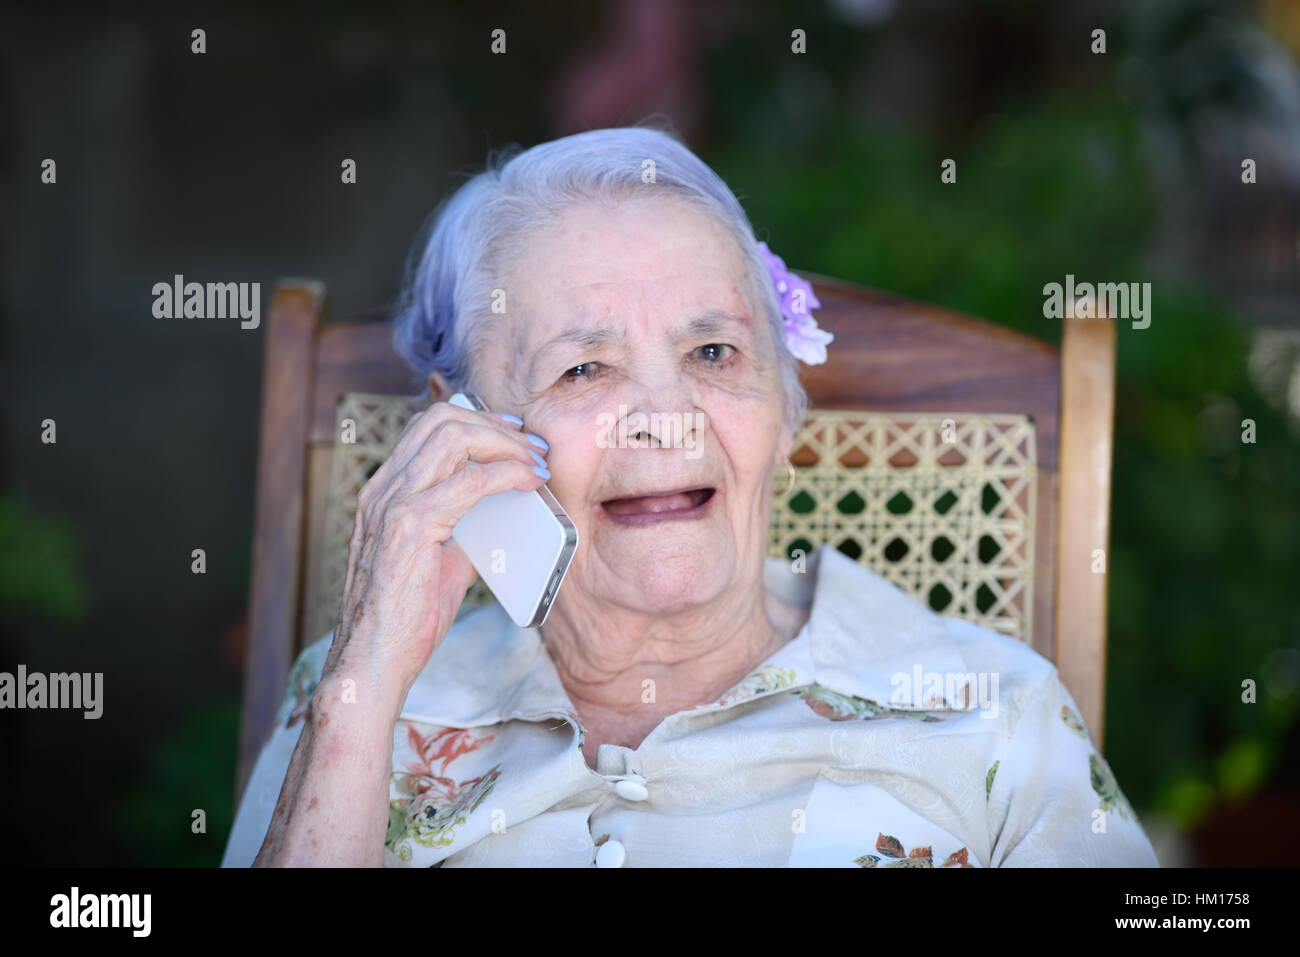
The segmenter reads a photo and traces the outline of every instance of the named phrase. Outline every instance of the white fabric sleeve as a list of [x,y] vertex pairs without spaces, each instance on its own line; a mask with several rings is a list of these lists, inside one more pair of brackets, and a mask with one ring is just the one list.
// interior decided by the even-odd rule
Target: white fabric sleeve
[[244,790],[221,863],[221,867],[250,867],[264,842],[295,749],[304,725],[303,712],[318,682],[332,639],[332,631],[319,641],[302,650],[290,672],[284,697],[267,740],[258,757]]
[[999,746],[985,780],[993,847],[991,865],[1009,867],[1159,867],[1156,855],[1133,810],[1082,723],[1078,708],[1053,667],[1025,705],[1008,739]]

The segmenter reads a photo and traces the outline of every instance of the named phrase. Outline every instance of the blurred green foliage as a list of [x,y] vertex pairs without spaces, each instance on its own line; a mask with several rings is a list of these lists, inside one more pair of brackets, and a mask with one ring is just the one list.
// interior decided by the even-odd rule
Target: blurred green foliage
[[[206,702],[186,711],[172,730],[162,735],[154,747],[147,766],[122,787],[112,805],[111,817],[114,836],[122,845],[122,859],[134,866],[218,867],[233,824],[233,786],[239,716],[237,700]],[[203,810],[205,833],[195,833],[195,810]]]
[[[1251,795],[1272,772],[1280,740],[1300,707],[1294,684],[1267,679],[1272,653],[1296,640],[1294,591],[1300,579],[1300,521],[1297,510],[1300,446],[1282,411],[1264,398],[1247,375],[1248,334],[1230,306],[1213,300],[1191,277],[1158,276],[1143,256],[1159,214],[1131,112],[1108,99],[1061,99],[1046,95],[1010,104],[962,142],[939,147],[902,129],[862,129],[851,115],[834,115],[807,139],[817,147],[797,151],[768,138],[783,120],[797,127],[801,121],[776,107],[737,113],[743,120],[705,157],[740,195],[758,232],[793,268],[833,275],[983,317],[1059,343],[1061,322],[1043,318],[1043,284],[1066,281],[1152,282],[1152,325],[1141,331],[1119,323],[1115,460],[1109,561],[1107,757],[1134,805],[1168,815],[1185,828],[1194,828],[1218,797],[1236,801]],[[958,160],[957,184],[940,183],[940,164],[946,156]],[[1258,705],[1242,704],[1244,679],[1260,682]],[[1242,418],[1256,421],[1256,443],[1242,443]]]
[[84,542],[72,523],[63,515],[38,507],[28,494],[20,491],[0,496],[0,611],[9,621],[22,615],[60,625],[76,625],[84,620],[89,604],[89,588],[80,565]]

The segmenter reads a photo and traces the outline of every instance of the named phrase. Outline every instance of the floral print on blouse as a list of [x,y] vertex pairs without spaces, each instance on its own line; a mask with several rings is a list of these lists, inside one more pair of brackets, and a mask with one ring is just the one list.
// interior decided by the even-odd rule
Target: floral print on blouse
[[480,736],[466,729],[442,728],[423,735],[418,725],[410,722],[399,722],[407,731],[409,748],[418,758],[407,763],[405,770],[392,772],[393,790],[401,796],[390,801],[390,814],[385,846],[406,863],[413,859],[413,843],[425,848],[438,848],[452,845],[456,830],[491,792],[500,771],[499,765],[479,776],[458,781],[448,775],[448,766],[460,756],[490,743],[493,736]]
[[[916,847],[908,852],[897,838],[880,834],[875,845],[876,854],[866,854],[854,859],[854,863],[864,867],[913,867],[930,868],[935,866],[932,859],[931,847]],[[970,868],[967,849],[963,848],[948,856],[938,867]],[[881,864],[882,857],[888,859],[886,863]]]
[[[464,609],[412,687],[394,729],[384,859],[387,866],[719,866],[848,867],[1157,866],[1151,845],[1051,663],[1018,640],[934,611],[831,547],[821,547],[799,572],[781,559],[767,559],[765,585],[789,601],[811,606],[809,621],[795,638],[717,699],[668,716],[635,748],[602,744],[593,769],[582,756],[585,730],[536,629],[518,629],[497,604]],[[332,633],[302,651],[290,674],[283,704],[241,799],[222,865],[249,866],[262,844],[332,639]],[[935,677],[945,693],[910,693],[913,676]]]

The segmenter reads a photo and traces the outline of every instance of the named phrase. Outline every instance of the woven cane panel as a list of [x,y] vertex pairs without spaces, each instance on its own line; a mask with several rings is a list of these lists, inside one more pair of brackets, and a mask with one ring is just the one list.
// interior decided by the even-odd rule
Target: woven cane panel
[[[1033,556],[1036,474],[1033,426],[1025,416],[958,413],[877,413],[812,409],[794,445],[795,482],[775,497],[768,554],[795,558],[827,542],[944,614],[962,618],[1028,641],[1032,632]],[[325,503],[315,607],[305,610],[311,619],[306,635],[322,635],[331,629],[341,599],[358,492],[386,457],[418,405],[408,397],[353,393],[340,398],[331,477]],[[480,579],[467,592],[465,608],[492,600]],[[778,472],[778,488],[789,479]]]
[[[827,543],[891,581],[941,614],[960,618],[1031,642],[1036,496],[1036,445],[1032,423],[1023,415],[954,413],[880,413],[813,409],[794,445],[795,480],[774,505],[769,555],[792,557]],[[778,476],[778,488],[788,480]]]

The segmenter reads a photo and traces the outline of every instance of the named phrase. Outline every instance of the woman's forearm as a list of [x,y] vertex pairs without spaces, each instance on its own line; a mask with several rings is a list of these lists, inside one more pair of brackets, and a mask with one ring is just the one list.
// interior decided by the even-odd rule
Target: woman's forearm
[[399,707],[377,706],[378,702],[391,700],[392,695],[361,687],[353,680],[334,675],[323,678],[316,690],[286,775],[268,833],[252,866],[383,866],[383,841],[387,826],[394,725]]

